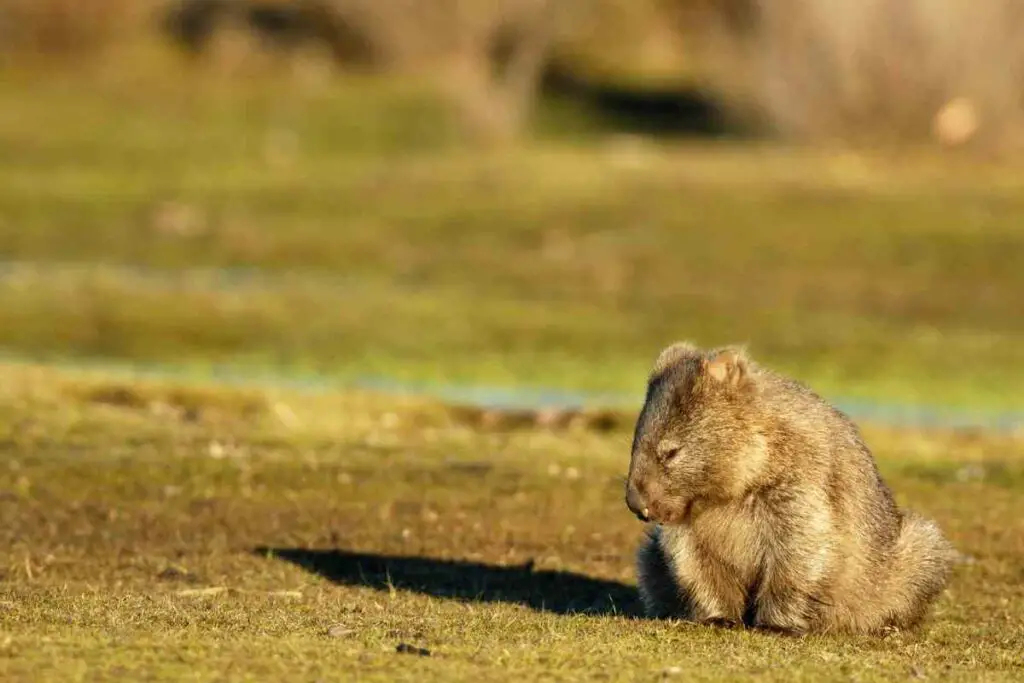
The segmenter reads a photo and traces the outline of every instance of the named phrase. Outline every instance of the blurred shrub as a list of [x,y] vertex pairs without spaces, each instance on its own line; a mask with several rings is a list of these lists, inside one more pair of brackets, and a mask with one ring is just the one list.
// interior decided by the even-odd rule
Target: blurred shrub
[[459,0],[200,0],[178,0],[172,5],[166,25],[181,43],[197,54],[203,52],[220,28],[244,27],[258,35],[266,45],[285,48],[308,42],[326,49],[340,65],[430,80],[442,89],[469,131],[484,138],[507,138],[521,131],[528,119],[559,15],[576,0],[492,0],[485,2]]
[[423,78],[436,84],[470,132],[487,139],[504,139],[520,133],[529,121],[541,80],[551,63],[598,79],[652,81],[710,90],[741,115],[751,111],[778,133],[800,140],[923,139],[934,135],[947,144],[985,136],[1002,144],[1021,122],[1024,95],[1024,0],[595,0],[0,0],[0,55],[82,56],[146,29],[154,7],[171,8],[166,25],[180,42],[198,54],[221,27],[241,27],[255,36],[258,49],[318,45],[335,64]]
[[977,133],[995,142],[1005,142],[1021,122],[1024,90],[1024,3],[1016,0],[750,0],[755,27],[744,36],[755,95],[770,124],[783,133],[801,139],[875,139],[922,140],[933,134],[945,143],[963,142]]
[[177,43],[196,55],[205,53],[223,30],[240,30],[250,33],[264,48],[286,50],[309,46],[325,49],[335,61],[348,67],[379,65],[378,47],[362,27],[354,24],[327,0],[167,0],[163,24],[165,30]]
[[531,114],[541,76],[561,18],[566,17],[575,0],[492,0],[488,2],[470,2],[459,0],[325,0],[334,11],[336,16],[366,36],[381,65],[390,70],[424,76],[435,81],[447,95],[469,131],[479,137],[489,139],[507,139],[522,131]]
[[51,58],[80,57],[98,52],[112,43],[140,30],[151,15],[157,0],[0,0],[0,55],[10,58],[28,55]]

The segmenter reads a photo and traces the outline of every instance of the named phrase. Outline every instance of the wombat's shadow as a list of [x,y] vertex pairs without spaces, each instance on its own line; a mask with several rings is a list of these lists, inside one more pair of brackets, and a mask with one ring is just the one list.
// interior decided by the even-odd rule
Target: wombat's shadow
[[536,610],[559,614],[624,615],[640,615],[636,588],[619,582],[598,579],[567,571],[535,570],[531,563],[515,566],[502,566],[459,560],[446,560],[415,556],[401,556],[333,550],[261,547],[254,549],[255,554],[283,559],[338,584],[370,587],[384,592],[393,589],[410,590],[429,595],[466,602],[505,603],[521,604]]

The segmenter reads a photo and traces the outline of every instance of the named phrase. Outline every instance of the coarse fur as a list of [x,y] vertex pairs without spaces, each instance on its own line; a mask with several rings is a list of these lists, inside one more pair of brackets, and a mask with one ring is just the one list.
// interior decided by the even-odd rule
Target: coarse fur
[[641,597],[648,616],[761,628],[786,633],[877,633],[888,628],[908,629],[919,625],[948,580],[955,553],[934,522],[899,510],[855,424],[808,388],[752,362],[743,348],[729,347],[705,351],[683,341],[666,348],[657,359],[648,384],[646,400],[636,426],[627,485],[627,505],[641,518],[655,523],[638,554],[638,578]]

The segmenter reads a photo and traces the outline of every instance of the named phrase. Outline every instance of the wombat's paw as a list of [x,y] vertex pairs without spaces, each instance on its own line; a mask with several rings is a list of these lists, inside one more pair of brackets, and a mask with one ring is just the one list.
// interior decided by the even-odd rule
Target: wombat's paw
[[724,617],[712,617],[703,620],[699,623],[710,626],[715,627],[729,629],[739,629],[744,627],[741,621],[735,619]]
[[776,635],[795,638],[800,638],[808,634],[808,629],[803,626],[787,625],[766,623],[764,624],[756,624],[755,627],[758,630]]

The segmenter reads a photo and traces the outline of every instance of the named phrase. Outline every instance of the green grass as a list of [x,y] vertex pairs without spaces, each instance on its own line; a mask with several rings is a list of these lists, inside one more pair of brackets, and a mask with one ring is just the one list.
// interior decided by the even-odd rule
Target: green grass
[[[440,405],[362,394],[309,397],[279,392],[237,392],[197,386],[115,382],[6,366],[0,392],[0,519],[0,678],[7,681],[146,680],[652,680],[676,673],[681,680],[901,680],[914,677],[958,681],[1011,681],[1024,676],[1024,596],[1019,575],[1024,558],[1024,450],[1020,441],[968,435],[866,432],[901,503],[935,518],[972,563],[961,565],[924,630],[881,638],[813,637],[800,640],[637,619],[632,558],[643,529],[622,504],[621,480],[628,462],[629,431],[482,430]],[[399,642],[429,649],[429,658],[395,653]]]
[[[1021,408],[1024,323],[1024,202],[1020,172],[990,164],[909,153],[903,159],[781,149],[765,145],[605,145],[550,132],[518,149],[483,153],[461,147],[441,108],[411,89],[354,81],[322,86],[281,79],[37,77],[8,74],[0,89],[0,256],[34,265],[0,281],[0,349],[33,358],[96,357],[182,364],[209,362],[303,370],[344,377],[377,373],[400,378],[637,391],[658,348],[680,337],[707,345],[747,341],[756,357],[800,377],[830,395],[987,408]],[[269,285],[228,291],[203,278],[160,287],[97,264],[139,265],[172,273],[195,267],[247,267],[272,277]],[[95,264],[84,271],[65,268],[66,263]]]

